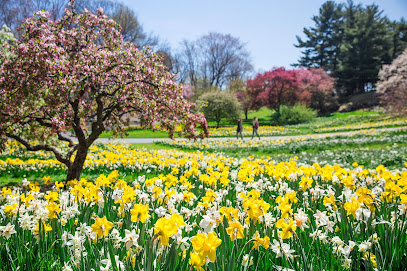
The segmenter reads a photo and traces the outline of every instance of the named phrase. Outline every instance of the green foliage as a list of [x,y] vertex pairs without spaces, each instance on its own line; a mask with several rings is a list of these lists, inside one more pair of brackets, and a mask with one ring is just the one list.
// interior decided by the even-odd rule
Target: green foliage
[[[5,53],[6,56],[9,56],[9,52],[8,51],[5,47],[6,44],[10,44],[16,41],[16,40],[10,29],[5,25],[3,25],[0,29],[0,53]],[[0,62],[1,64],[3,60],[0,57]]]
[[402,52],[407,46],[407,24],[405,20],[395,21],[390,21],[375,4],[365,6],[349,1],[345,4],[336,3],[332,1],[327,1],[321,7],[318,15],[313,16],[314,26],[304,29],[305,39],[298,37],[296,47],[303,49],[301,57],[296,65],[306,67],[322,67],[336,78],[336,87],[340,96],[346,100],[349,96],[373,90],[378,77],[378,72],[383,64],[388,64]]
[[382,112],[369,111],[357,110],[358,111],[346,112],[341,113],[337,112],[330,115],[330,118],[335,119],[341,119],[348,118],[354,116],[359,116],[364,117],[373,116],[378,118],[382,113]]
[[316,118],[317,112],[313,109],[312,109],[300,104],[297,104],[291,107],[283,105],[280,108],[279,112],[275,112],[272,116],[272,120],[275,124],[279,125],[296,124],[303,123],[311,121]]
[[344,14],[345,21],[340,56],[341,64],[336,74],[338,78],[337,85],[342,93],[342,96],[351,95],[362,93],[368,88],[373,86],[378,79],[378,73],[382,64],[387,63],[391,61],[390,50],[390,44],[388,38],[389,29],[387,24],[388,22],[387,18],[383,17],[382,13],[376,5],[370,5],[364,8],[359,5],[354,5],[351,1]]
[[9,28],[5,25],[4,24],[0,30],[0,45],[6,44],[6,43],[15,41],[14,35],[11,32],[10,28]]
[[202,111],[205,115],[206,119],[210,121],[216,121],[218,128],[222,119],[227,119],[231,120],[235,119],[239,116],[241,108],[240,104],[236,97],[227,92],[219,91],[214,92],[209,92],[202,95],[199,99],[199,103],[204,104]]
[[259,118],[258,119],[258,121],[261,126],[268,125],[270,124],[270,119],[272,115],[273,115],[275,111],[266,107],[263,107],[256,111],[253,110],[248,112],[248,120],[244,122],[247,124],[252,125],[252,119],[255,117]]
[[311,17],[315,23],[315,27],[309,28],[304,28],[304,33],[306,37],[306,40],[302,40],[298,35],[297,38],[298,44],[294,45],[298,48],[307,48],[303,51],[303,55],[298,62],[298,66],[311,67],[322,67],[328,71],[335,72],[338,65],[338,59],[343,29],[342,30],[343,18],[343,4],[338,4],[333,1],[328,1],[323,4],[319,10],[319,15]]

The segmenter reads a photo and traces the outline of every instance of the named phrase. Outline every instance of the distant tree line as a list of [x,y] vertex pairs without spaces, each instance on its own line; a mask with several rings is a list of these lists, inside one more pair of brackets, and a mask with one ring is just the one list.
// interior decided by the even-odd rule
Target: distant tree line
[[[161,58],[168,70],[177,76],[177,81],[183,85],[182,95],[189,100],[205,106],[203,110],[209,121],[214,120],[219,127],[222,118],[235,118],[242,110],[247,120],[249,110],[255,110],[265,105],[278,113],[281,106],[293,106],[299,103],[313,109],[322,114],[337,110],[339,103],[346,102],[350,96],[368,91],[375,90],[382,65],[391,63],[407,46],[407,24],[404,20],[392,21],[383,16],[377,5],[362,6],[349,1],[345,4],[328,1],[321,6],[318,14],[312,18],[316,26],[304,28],[305,39],[297,36],[298,44],[294,45],[302,50],[302,56],[292,69],[277,67],[253,77],[253,66],[245,43],[232,35],[212,32],[204,35],[195,40],[183,40],[177,49],[173,50],[156,36],[144,30],[133,10],[124,4],[115,0],[75,0],[75,8],[78,13],[86,9],[95,12],[97,8],[102,7],[105,13],[121,25],[121,33],[126,41],[130,42],[141,48],[147,45],[153,48]],[[30,17],[36,10],[47,10],[53,20],[60,19],[69,0],[0,0],[0,25],[7,25],[12,30],[2,29],[3,37],[12,42],[11,33],[18,39],[21,34],[18,28],[24,19]]]
[[221,88],[234,80],[245,78],[254,69],[250,61],[250,55],[245,46],[239,39],[228,34],[214,33],[212,32],[199,38],[194,41],[185,40],[181,43],[181,47],[176,57],[180,66],[179,74],[181,82],[187,82],[195,88],[203,88],[214,87]]
[[[135,44],[140,48],[148,45],[156,49],[161,49],[160,46],[158,37],[144,31],[134,12],[131,8],[124,4],[115,0],[75,0],[75,8],[77,12],[82,12],[85,8],[95,13],[97,9],[101,7],[108,16],[120,24],[122,28],[121,31],[125,41],[131,42]],[[18,38],[22,35],[18,29],[26,18],[32,17],[33,13],[40,10],[45,10],[49,12],[52,20],[58,20],[63,16],[69,0],[0,0],[0,26],[5,25],[9,27],[14,35]]]
[[403,18],[399,21],[392,21],[383,15],[382,11],[375,4],[364,6],[357,4],[350,0],[345,4],[337,3],[333,1],[327,1],[320,7],[319,14],[311,18],[316,25],[303,29],[305,38],[297,36],[297,42],[296,47],[303,49],[302,56],[296,65],[306,67],[321,67],[336,79],[335,86],[342,100],[353,95],[373,90],[378,79],[379,71],[384,64],[390,64],[396,57],[402,53],[407,46],[407,23]]

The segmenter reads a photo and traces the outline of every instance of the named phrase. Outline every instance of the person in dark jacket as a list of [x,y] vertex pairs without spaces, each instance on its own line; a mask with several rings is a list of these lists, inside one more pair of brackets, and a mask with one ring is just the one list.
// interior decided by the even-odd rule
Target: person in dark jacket
[[238,118],[237,121],[237,130],[236,135],[238,140],[239,138],[239,133],[242,140],[243,140],[242,132],[243,128],[243,123],[241,118]]
[[259,125],[257,118],[258,117],[254,117],[253,120],[253,124],[252,128],[253,128],[252,137],[251,140],[252,138],[253,140],[255,133],[258,137],[260,141],[260,137],[258,133]]

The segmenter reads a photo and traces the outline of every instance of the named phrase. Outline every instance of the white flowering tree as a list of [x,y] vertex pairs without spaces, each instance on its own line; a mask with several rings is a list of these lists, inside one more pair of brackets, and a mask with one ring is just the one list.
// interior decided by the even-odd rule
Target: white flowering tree
[[378,74],[380,79],[377,84],[377,93],[381,104],[387,109],[393,113],[403,115],[407,114],[407,48],[402,54],[395,59],[393,61],[390,65],[384,65]]
[[[0,52],[6,55],[6,50],[7,46],[4,45],[10,44],[16,41],[16,40],[10,28],[9,28],[5,25],[3,25],[0,30]],[[0,57],[0,63],[4,62],[3,61]],[[9,55],[8,53],[7,56]]]

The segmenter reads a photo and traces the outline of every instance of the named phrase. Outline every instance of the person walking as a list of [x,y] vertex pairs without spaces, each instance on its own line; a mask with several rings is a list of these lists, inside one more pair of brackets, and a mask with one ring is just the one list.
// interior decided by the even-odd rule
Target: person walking
[[242,140],[243,140],[242,132],[243,128],[242,126],[243,122],[242,124],[242,120],[243,119],[239,118],[237,120],[237,130],[236,135],[238,140],[239,138],[239,132]]
[[257,118],[258,117],[254,117],[253,120],[253,124],[252,128],[253,128],[252,137],[251,140],[252,138],[253,140],[255,133],[258,137],[260,141],[260,137],[258,133],[259,125]]

